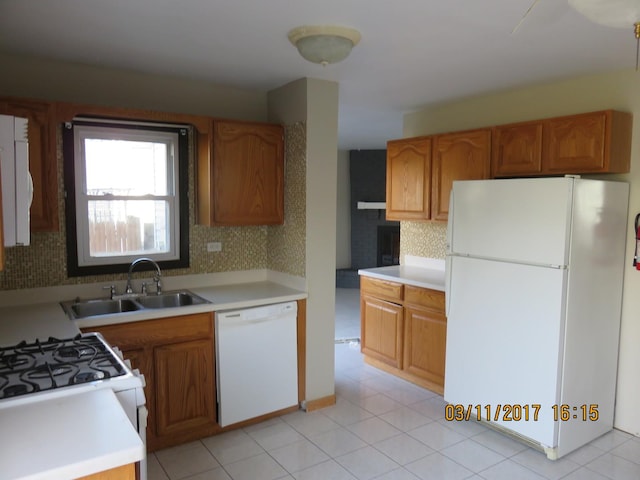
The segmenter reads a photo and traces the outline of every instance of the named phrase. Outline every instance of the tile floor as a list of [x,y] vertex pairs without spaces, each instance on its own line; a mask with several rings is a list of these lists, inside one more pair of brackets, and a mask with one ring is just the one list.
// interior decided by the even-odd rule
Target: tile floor
[[149,456],[149,480],[261,480],[284,479],[311,480],[410,480],[501,479],[640,480],[640,439],[619,431],[611,432],[558,461],[550,461],[541,453],[476,423],[463,424],[445,421],[442,397],[364,364],[357,343],[348,341],[335,344],[337,402],[335,406],[309,413],[296,412],[249,427],[154,453]]

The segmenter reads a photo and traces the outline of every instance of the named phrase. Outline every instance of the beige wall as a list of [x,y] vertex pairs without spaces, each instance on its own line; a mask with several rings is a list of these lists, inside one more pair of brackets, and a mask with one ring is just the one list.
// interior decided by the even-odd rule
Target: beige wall
[[[633,113],[635,118],[633,133],[631,172],[625,175],[609,175],[605,178],[623,180],[630,183],[631,191],[629,208],[627,254],[625,264],[621,336],[615,426],[620,429],[640,436],[640,321],[638,321],[640,309],[640,273],[631,267],[634,245],[633,219],[640,210],[640,76],[634,71],[622,71],[592,76],[581,77],[547,84],[471,98],[427,108],[404,116],[403,136],[408,137],[425,134],[439,133],[541,118],[607,109],[617,109]],[[435,251],[439,257],[444,255],[443,247],[445,231],[440,224],[407,224],[403,221],[402,232],[409,230],[412,236],[401,244],[402,254],[420,254],[426,251]]]
[[307,305],[307,373],[306,394],[307,400],[319,400],[334,394],[335,277],[336,253],[335,243],[336,233],[338,87],[337,83],[307,78],[295,81],[269,93],[269,105],[270,119],[286,125],[301,121],[306,122],[306,277],[308,294]]
[[179,78],[180,71],[172,78],[76,64],[13,56],[0,53],[0,95],[111,106],[116,106],[182,113],[208,115],[223,118],[263,121],[267,120],[267,96],[265,92],[252,91]]

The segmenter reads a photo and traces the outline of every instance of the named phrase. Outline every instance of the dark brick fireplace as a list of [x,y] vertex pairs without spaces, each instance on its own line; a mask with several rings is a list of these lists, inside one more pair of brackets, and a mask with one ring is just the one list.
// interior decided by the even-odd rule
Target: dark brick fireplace
[[399,264],[399,252],[400,230],[399,222],[390,222],[385,220],[385,211],[376,209],[357,209],[358,202],[384,202],[386,194],[386,150],[351,150],[350,156],[351,218],[351,269],[338,269],[336,273],[336,286],[343,288],[359,288],[358,269]]

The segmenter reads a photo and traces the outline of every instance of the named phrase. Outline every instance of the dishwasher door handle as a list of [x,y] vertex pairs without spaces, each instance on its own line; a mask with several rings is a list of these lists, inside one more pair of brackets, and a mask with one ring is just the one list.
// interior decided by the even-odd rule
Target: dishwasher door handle
[[231,328],[235,326],[240,326],[250,324],[259,324],[263,323],[277,320],[280,318],[286,317],[286,315],[275,315],[256,318],[244,319],[239,315],[230,315],[230,316],[221,318],[222,322],[222,326],[225,328]]

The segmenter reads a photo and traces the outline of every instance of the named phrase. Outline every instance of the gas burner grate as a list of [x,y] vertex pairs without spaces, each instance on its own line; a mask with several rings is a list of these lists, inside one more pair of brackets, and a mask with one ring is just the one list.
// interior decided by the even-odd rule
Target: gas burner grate
[[127,374],[126,369],[101,338],[95,334],[81,334],[69,339],[59,339],[51,337],[45,342],[38,341],[31,343],[23,342],[11,347],[0,348],[0,400],[40,391],[107,379]]

